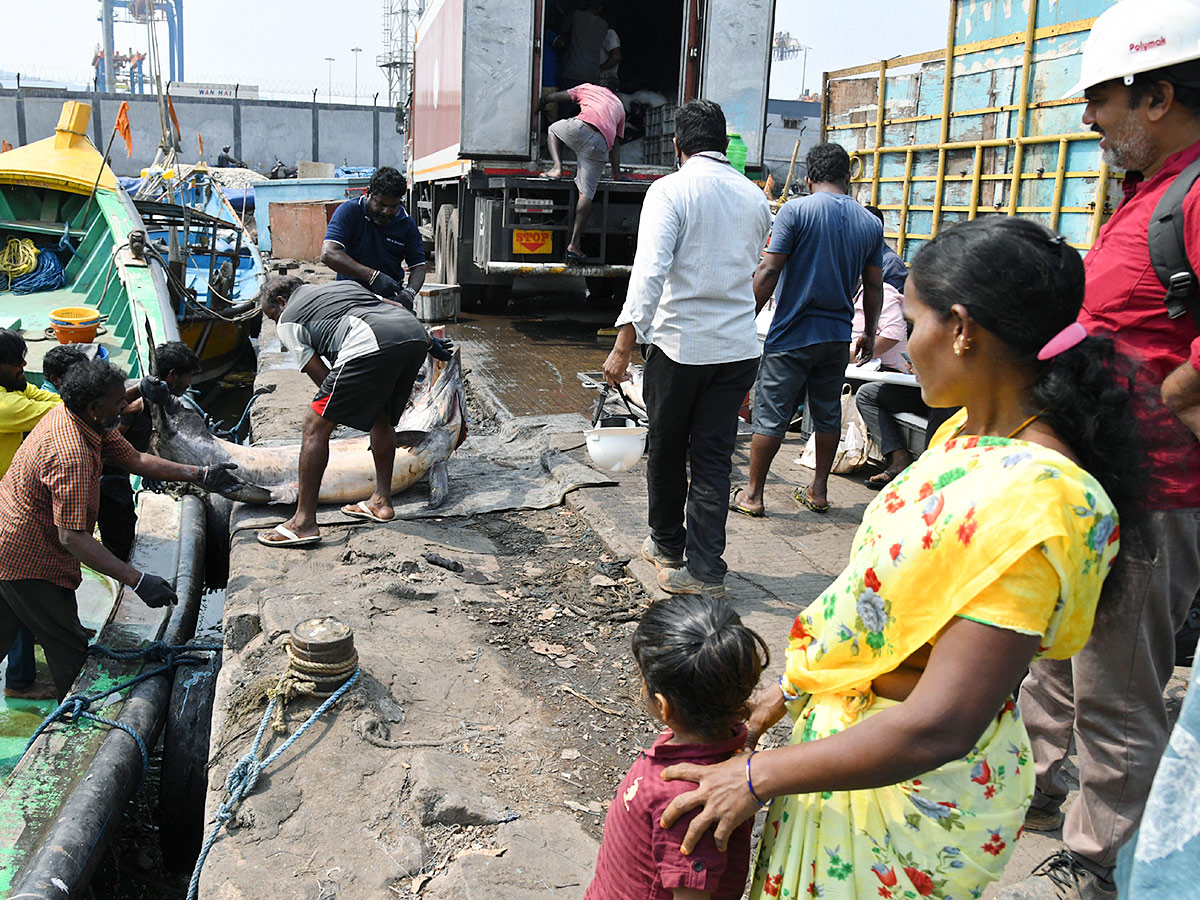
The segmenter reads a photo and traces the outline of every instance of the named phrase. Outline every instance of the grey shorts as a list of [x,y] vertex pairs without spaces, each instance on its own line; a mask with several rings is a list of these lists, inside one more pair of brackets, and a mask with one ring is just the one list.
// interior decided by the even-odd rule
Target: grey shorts
[[794,350],[764,353],[761,359],[756,383],[752,424],[754,433],[779,438],[783,438],[799,404],[807,391],[807,405],[816,433],[841,433],[841,396],[850,349],[846,342],[830,342],[812,345]]
[[575,181],[581,195],[590,199],[594,197],[602,174],[609,161],[609,149],[603,135],[597,130],[576,117],[557,121],[550,125],[549,132],[560,140],[576,154],[577,166]]

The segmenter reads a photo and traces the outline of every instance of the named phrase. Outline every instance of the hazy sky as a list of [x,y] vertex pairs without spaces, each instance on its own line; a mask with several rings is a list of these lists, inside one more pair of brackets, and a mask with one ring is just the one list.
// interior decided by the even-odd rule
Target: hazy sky
[[[346,103],[354,93],[355,55],[350,48],[358,46],[358,93],[361,100],[377,92],[386,100],[386,81],[374,62],[383,49],[382,0],[344,0],[335,4],[305,0],[185,0],[184,7],[186,80],[255,83],[266,93],[310,94],[315,87],[322,98],[328,93],[331,68],[333,97]],[[944,47],[948,10],[946,0],[907,0],[901,3],[878,0],[777,0],[776,26],[813,48],[808,55],[805,82],[811,91],[819,87],[821,71]],[[4,27],[0,31],[0,69],[58,81],[82,83],[91,79],[91,58],[100,41],[99,0],[4,0]],[[799,59],[774,64],[771,79],[771,97],[792,98],[800,93],[803,63]],[[145,26],[117,23],[114,40],[119,51],[146,49],[147,37]],[[159,39],[166,78],[166,25],[159,24]]]

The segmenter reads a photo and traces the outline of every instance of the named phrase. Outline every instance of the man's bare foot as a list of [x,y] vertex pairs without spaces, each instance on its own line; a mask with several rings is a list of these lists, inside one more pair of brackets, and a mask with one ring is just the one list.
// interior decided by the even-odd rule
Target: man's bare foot
[[25,688],[17,688],[5,687],[4,696],[9,699],[32,700],[51,700],[56,698],[57,694],[53,685],[36,682]]

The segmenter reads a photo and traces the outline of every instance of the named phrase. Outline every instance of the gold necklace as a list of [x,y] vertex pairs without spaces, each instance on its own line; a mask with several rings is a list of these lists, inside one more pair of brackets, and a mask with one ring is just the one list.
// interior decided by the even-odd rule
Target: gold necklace
[[[1013,439],[1030,425],[1041,417],[1040,413],[1029,417],[1014,430],[1006,436],[1006,439]],[[957,437],[962,431],[965,426],[965,420],[957,428],[952,437]]]

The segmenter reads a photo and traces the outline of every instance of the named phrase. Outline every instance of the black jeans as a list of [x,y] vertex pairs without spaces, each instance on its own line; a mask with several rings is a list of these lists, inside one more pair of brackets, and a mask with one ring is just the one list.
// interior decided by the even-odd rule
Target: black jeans
[[88,636],[79,621],[75,592],[41,579],[0,581],[0,651],[8,652],[22,625],[30,629],[44,649],[47,662],[60,702],[67,694],[87,658]]
[[708,365],[686,365],[673,362],[661,349],[651,346],[646,352],[643,389],[649,421],[647,478],[650,534],[664,555],[685,558],[690,572],[705,583],[722,583],[727,570],[723,555],[733,450],[736,438],[738,412],[756,375],[758,359]]

